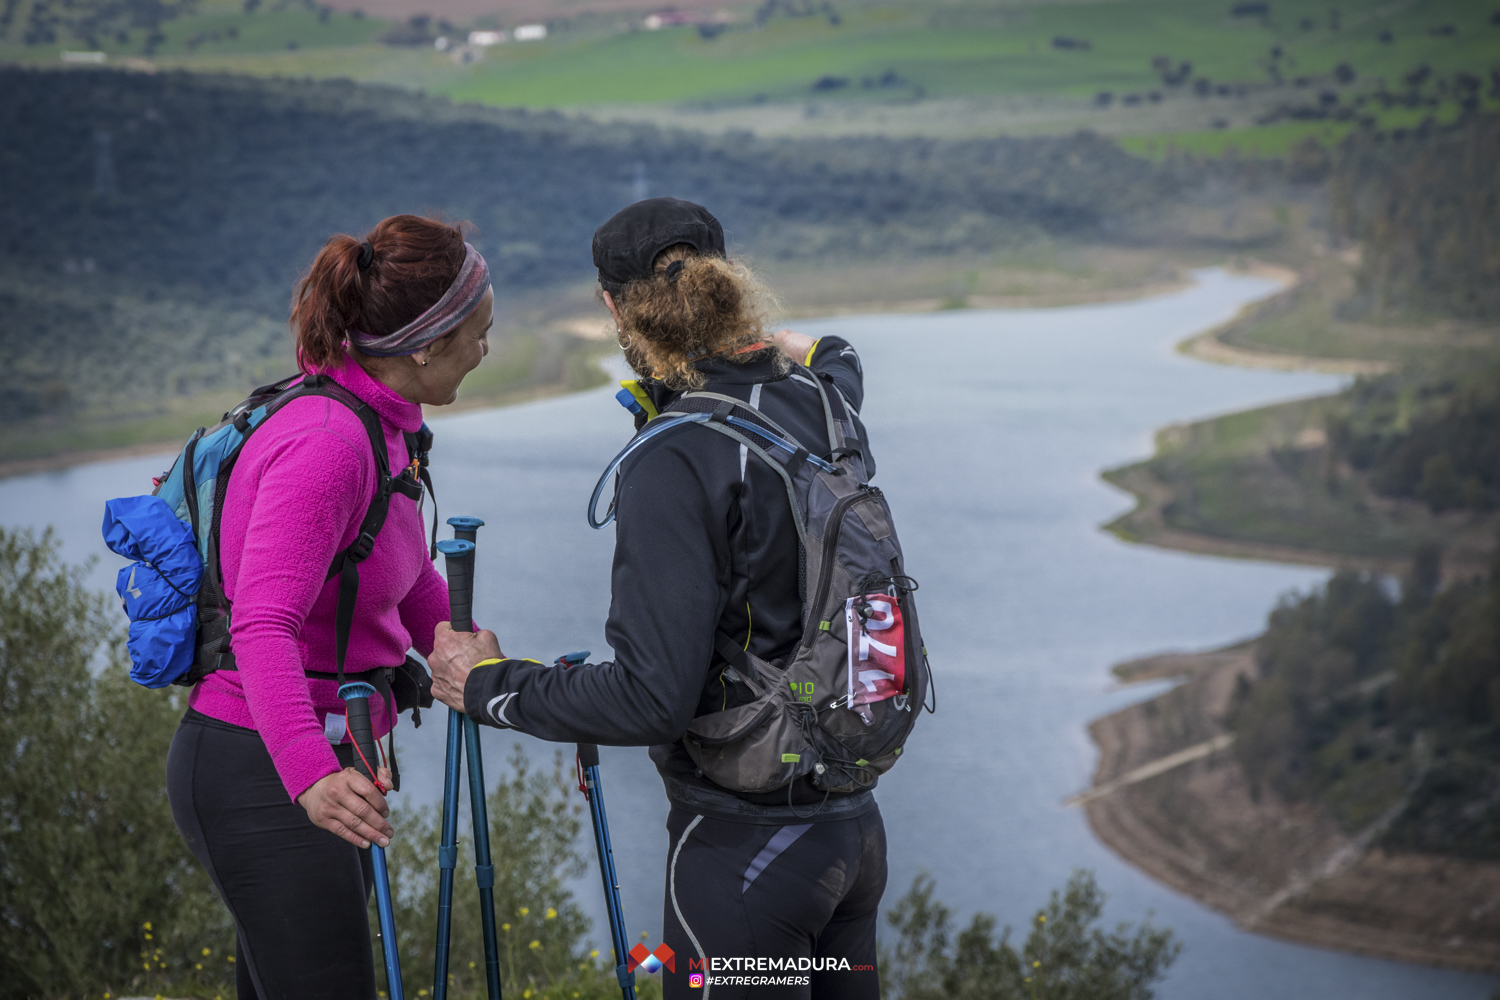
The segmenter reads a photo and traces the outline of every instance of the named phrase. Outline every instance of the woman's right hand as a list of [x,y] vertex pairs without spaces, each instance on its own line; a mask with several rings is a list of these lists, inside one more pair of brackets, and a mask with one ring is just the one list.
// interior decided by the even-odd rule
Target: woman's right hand
[[806,363],[806,357],[808,352],[816,342],[814,338],[788,329],[783,329],[773,334],[771,338],[782,351],[793,360],[799,363]]
[[394,830],[386,820],[390,810],[384,795],[366,778],[353,768],[346,769],[326,776],[304,791],[296,801],[304,808],[315,825],[340,837],[360,848],[368,848],[372,841],[383,848],[388,846]]

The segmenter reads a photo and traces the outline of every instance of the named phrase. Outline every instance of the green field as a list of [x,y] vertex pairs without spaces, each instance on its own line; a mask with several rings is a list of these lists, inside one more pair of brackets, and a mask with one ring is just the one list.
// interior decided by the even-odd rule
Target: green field
[[[715,35],[688,24],[645,31],[638,17],[594,15],[550,22],[548,39],[475,49],[459,46],[472,25],[433,24],[425,30],[451,39],[449,50],[382,43],[392,23],[283,1],[246,12],[243,0],[202,0],[195,13],[164,24],[163,39],[146,53],[140,32],[99,46],[113,62],[266,75],[337,77],[391,83],[485,104],[567,109],[678,107],[722,109],[871,106],[922,118],[924,107],[961,100],[1053,102],[1023,114],[1025,131],[1069,131],[1079,126],[1132,137],[1130,149],[1149,156],[1172,149],[1213,156],[1232,147],[1245,155],[1278,155],[1306,135],[1331,142],[1349,127],[1337,121],[1283,121],[1257,126],[1274,108],[1334,102],[1393,127],[1456,115],[1459,95],[1446,81],[1463,72],[1483,82],[1478,100],[1500,104],[1500,27],[1491,4],[1464,0],[1358,0],[1340,5],[1336,21],[1325,2],[1277,0],[1265,16],[1232,16],[1230,0],[1116,0],[1076,3],[844,3],[832,15],[774,16],[758,25],[753,5],[730,6],[734,20]],[[85,47],[69,41],[26,47],[14,29],[0,41],[0,62],[56,63],[60,49]],[[1418,106],[1381,108],[1361,100],[1380,90],[1405,96],[1410,89],[1403,79],[1424,65],[1431,69]],[[775,127],[750,118],[750,128]],[[1007,131],[1003,113],[993,127]]]

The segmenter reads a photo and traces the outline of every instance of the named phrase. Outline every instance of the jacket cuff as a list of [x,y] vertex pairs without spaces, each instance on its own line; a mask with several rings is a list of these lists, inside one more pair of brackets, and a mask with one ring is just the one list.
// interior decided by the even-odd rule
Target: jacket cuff
[[469,673],[465,683],[464,694],[465,714],[473,721],[484,724],[505,727],[489,709],[490,693],[499,689],[505,659],[488,659],[476,664]]
[[318,733],[318,738],[301,740],[289,747],[282,748],[273,758],[279,776],[290,798],[294,803],[307,790],[324,777],[343,770],[331,745]]

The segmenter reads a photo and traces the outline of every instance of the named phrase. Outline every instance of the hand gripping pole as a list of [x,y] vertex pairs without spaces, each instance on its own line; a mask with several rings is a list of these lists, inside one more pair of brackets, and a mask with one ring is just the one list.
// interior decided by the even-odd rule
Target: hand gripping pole
[[[372,859],[380,934],[390,1000],[405,1000],[397,946],[393,907],[385,850],[373,842],[370,848]],[[355,764],[358,771],[384,792],[384,788],[377,782],[374,770],[376,759],[376,745],[369,709],[369,697],[376,695],[376,689],[368,683],[356,681],[343,684],[337,692],[345,704],[349,734],[357,750]]]
[[[448,714],[441,837],[439,852],[440,877],[433,991],[434,1000],[446,1000],[452,920],[452,898],[457,857],[458,787],[461,762],[464,715],[450,708]],[[476,547],[472,541],[444,540],[437,544],[445,559],[450,601],[450,621],[454,630],[467,631],[471,629],[471,571]]]
[[[460,760],[467,749],[468,772],[476,854],[476,880],[479,891],[487,989],[490,1000],[501,1000],[501,985],[493,899],[494,873],[490,850],[483,771],[477,724],[450,708],[445,769],[442,838],[439,851],[440,873],[438,921],[433,1000],[446,1000],[452,916],[452,889],[457,860],[457,833]],[[472,631],[473,570],[477,530],[485,522],[475,517],[452,517],[446,522],[455,529],[456,538],[437,544],[444,554],[449,586],[451,627],[456,631]]]
[[[580,788],[589,804],[607,907],[615,962],[615,972],[624,1000],[636,1000],[635,975],[629,968],[625,924],[617,875],[608,828],[599,769],[599,748],[592,744],[577,744],[577,759],[581,782]],[[557,666],[565,668],[583,663],[590,656],[588,652],[569,653],[558,659]]]

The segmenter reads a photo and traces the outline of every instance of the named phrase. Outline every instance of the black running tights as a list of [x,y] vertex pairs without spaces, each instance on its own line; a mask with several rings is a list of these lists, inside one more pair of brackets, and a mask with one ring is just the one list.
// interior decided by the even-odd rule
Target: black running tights
[[314,825],[300,805],[289,800],[260,734],[189,711],[175,734],[168,757],[167,788],[177,828],[218,889],[236,924],[238,944],[236,965],[239,1000],[376,1000],[376,985],[367,906],[373,878],[369,853]]
[[[734,1000],[780,998],[787,1000],[879,1000],[876,964],[876,931],[878,907],[887,879],[885,833],[878,808],[851,819],[787,825],[760,825],[707,818],[673,806],[667,822],[670,838],[664,920],[665,942],[672,950],[676,970],[662,970],[664,1000]],[[706,984],[690,979],[708,964]]]

